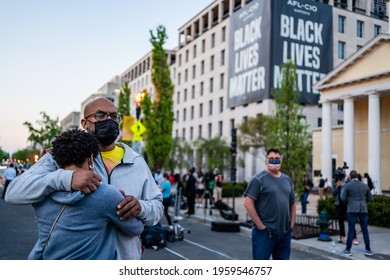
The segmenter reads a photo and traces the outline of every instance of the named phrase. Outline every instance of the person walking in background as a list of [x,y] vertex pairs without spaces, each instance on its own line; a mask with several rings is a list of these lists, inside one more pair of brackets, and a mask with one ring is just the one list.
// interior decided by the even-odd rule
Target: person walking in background
[[216,202],[220,200],[222,200],[222,185],[224,180],[223,177],[222,173],[220,172],[218,168],[215,168],[214,171],[214,195],[213,193],[214,198],[214,202]]
[[320,179],[318,187],[318,191],[320,199],[323,199],[324,194],[324,190],[326,181],[326,179],[324,179],[322,174],[320,174]]
[[346,248],[343,253],[350,256],[352,255],[351,250],[355,229],[355,225],[358,218],[359,219],[361,228],[363,235],[365,246],[365,255],[370,256],[374,254],[370,246],[370,242],[368,228],[368,211],[367,202],[372,201],[373,199],[372,195],[367,185],[362,182],[358,181],[358,174],[355,169],[350,172],[350,177],[351,181],[345,185],[343,190],[341,193],[341,198],[347,205],[348,234]]
[[[64,170],[58,167],[50,153],[46,153],[42,158],[27,171],[13,180],[10,184],[5,198],[7,202],[18,204],[30,204],[37,203],[45,199],[52,191],[74,191],[79,190],[86,194],[96,191],[101,182],[110,184],[124,191],[125,196],[117,207],[117,214],[123,220],[135,217],[139,219],[147,226],[153,226],[159,222],[163,214],[162,193],[157,187],[149,167],[143,157],[134,151],[124,143],[115,143],[120,131],[119,124],[121,117],[112,101],[106,98],[102,97],[91,101],[84,107],[84,117],[81,121],[82,127],[87,131],[94,134],[98,141],[100,153],[94,160],[94,172],[87,170],[78,170],[74,171]],[[141,243],[138,237],[129,237],[118,231],[117,238],[118,248],[117,259],[141,259]]]
[[184,186],[182,182],[180,174],[179,175],[178,173],[174,175],[174,184],[172,185],[171,196],[174,197],[174,218],[176,222],[179,218],[180,210],[183,202],[182,199],[183,194]]
[[13,163],[10,163],[10,164],[4,174],[5,182],[4,189],[2,195],[2,199],[4,199],[7,189],[8,186],[13,179],[17,176],[17,172],[15,168]]
[[[117,256],[117,247],[116,236],[119,231],[130,237],[136,237],[141,234],[144,228],[143,224],[138,218],[132,218],[122,222],[116,213],[118,204],[123,198],[123,194],[115,187],[102,183],[94,193],[86,195],[78,191],[73,192],[61,191],[54,191],[41,202],[33,204],[36,214],[36,220],[38,224],[39,238],[28,258],[38,260],[52,260],[75,259],[85,260],[89,259],[114,260]],[[78,129],[63,132],[53,143],[52,155],[59,167],[67,171],[83,169],[92,171],[94,158],[99,154],[98,143],[93,135]]]
[[306,215],[307,205],[308,201],[308,197],[313,186],[313,184],[311,180],[309,179],[307,174],[306,173],[302,182],[304,190],[303,195],[302,193],[301,197],[302,214],[305,215]]
[[344,203],[341,199],[340,195],[343,187],[343,180],[339,178],[336,182],[336,186],[333,190],[333,195],[335,199],[336,212],[337,214],[339,226],[339,237],[338,242],[341,243],[345,243],[346,239],[345,225],[344,224],[346,213],[346,208]]
[[164,173],[163,176],[163,180],[161,186],[160,184],[160,188],[162,192],[163,199],[164,213],[169,226],[172,226],[172,223],[171,218],[168,211],[172,201],[171,196],[171,189],[172,187],[170,181],[169,182],[170,177],[168,173]]
[[197,183],[196,188],[196,207],[198,207],[198,208],[202,206],[203,198],[205,189],[204,184],[204,176],[202,171],[200,170],[198,173]]
[[271,149],[267,151],[265,163],[268,167],[259,173],[252,177],[244,193],[245,198],[244,205],[253,222],[252,239],[252,249],[253,259],[258,260],[266,260],[270,259],[271,255],[274,260],[289,260],[291,251],[291,233],[295,223],[296,211],[295,194],[291,179],[285,174],[280,171],[282,160],[282,155],[280,151],[276,149]]

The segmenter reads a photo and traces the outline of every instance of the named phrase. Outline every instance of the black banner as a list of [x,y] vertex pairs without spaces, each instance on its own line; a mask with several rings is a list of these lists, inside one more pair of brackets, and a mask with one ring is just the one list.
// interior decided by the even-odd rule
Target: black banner
[[258,101],[269,98],[270,76],[270,53],[271,31],[270,27],[271,21],[270,14],[271,16],[270,1],[254,0],[235,13],[231,16],[230,33],[229,58],[229,76],[228,99],[228,106],[233,107]]
[[333,41],[332,6],[309,0],[301,0],[297,1],[289,0],[253,0],[231,16],[230,23],[229,68],[228,107],[233,107],[272,98],[271,93],[273,89],[279,89],[281,84],[281,65],[290,60],[297,65],[297,84],[300,95],[300,102],[306,104],[318,104],[319,94],[312,86],[333,69]]
[[291,60],[297,65],[297,84],[300,95],[300,102],[306,104],[318,104],[319,92],[314,89],[313,85],[321,79],[329,72],[333,69],[333,40],[332,7],[328,5],[314,1],[307,0],[291,1],[293,0],[273,1],[272,7],[273,21],[272,26],[273,30],[272,67],[273,67],[272,84],[273,88],[279,89],[281,84],[281,64]]

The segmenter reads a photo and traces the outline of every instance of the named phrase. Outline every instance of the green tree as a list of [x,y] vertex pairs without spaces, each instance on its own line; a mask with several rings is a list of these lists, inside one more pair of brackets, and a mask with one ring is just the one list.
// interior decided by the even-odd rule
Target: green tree
[[170,71],[166,57],[166,53],[163,46],[167,38],[165,27],[158,26],[156,35],[150,30],[151,37],[150,41],[153,45],[152,54],[152,80],[155,90],[155,98],[152,103],[151,96],[147,94],[141,104],[143,115],[143,121],[146,128],[145,137],[145,150],[147,154],[150,167],[154,169],[159,166],[164,167],[168,162],[173,146],[172,132],[174,119],[173,108],[173,98],[174,86],[170,77]]
[[204,167],[208,170],[213,170],[215,167],[222,171],[230,168],[231,161],[231,157],[230,146],[224,140],[219,137],[214,137],[216,138],[208,139],[200,138],[194,141],[194,145],[198,153],[200,153],[200,158],[205,159],[204,163],[200,167]]
[[30,149],[26,148],[28,149],[24,149],[16,151],[12,156],[14,158],[18,160],[26,161],[28,158],[28,160],[30,163],[34,163],[35,161],[35,155],[41,156],[40,155],[40,151],[36,149]]
[[180,169],[180,170],[184,168],[189,169],[190,168],[190,164],[188,160],[186,159],[185,155],[192,151],[192,149],[189,143],[183,139],[176,136],[173,140],[173,147],[172,152],[167,164],[167,168],[170,170],[174,170],[176,168]]
[[7,160],[9,157],[10,156],[9,153],[8,153],[1,149],[1,146],[0,148],[0,162],[3,160]]
[[29,122],[24,122],[23,125],[27,126],[29,130],[30,134],[27,140],[32,142],[34,148],[39,148],[37,149],[42,150],[51,146],[51,142],[61,133],[61,128],[59,124],[59,119],[51,119],[45,112],[41,112],[42,120],[36,121],[40,127],[36,128]]
[[300,194],[303,192],[302,180],[305,173],[307,173],[309,160],[311,153],[311,137],[310,133],[302,115],[302,109],[298,101],[299,95],[297,89],[296,66],[291,62],[282,65],[282,82],[281,89],[273,92],[276,108],[276,115],[268,121],[267,130],[267,134],[265,141],[267,149],[276,148],[282,152],[283,158],[282,171],[288,175],[292,180],[296,192]]
[[[125,82],[123,87],[120,90],[119,94],[118,107],[118,111],[123,117],[128,116],[130,116],[130,99],[131,91],[129,87],[128,86],[128,82]],[[130,146],[131,146],[132,141],[121,140],[121,142],[122,142]],[[123,131],[123,127],[124,123],[122,118],[122,121],[120,125],[121,130]]]
[[265,140],[267,133],[267,123],[270,117],[260,114],[255,117],[248,118],[248,120],[242,123],[238,128],[240,132],[238,136],[238,146],[241,151],[246,152],[251,148],[259,149],[265,147]]
[[[118,112],[123,116],[130,116],[130,99],[131,91],[129,87],[128,86],[128,82],[125,82],[123,88],[121,88],[119,93],[118,108]],[[123,123],[122,121],[121,128],[123,128]]]

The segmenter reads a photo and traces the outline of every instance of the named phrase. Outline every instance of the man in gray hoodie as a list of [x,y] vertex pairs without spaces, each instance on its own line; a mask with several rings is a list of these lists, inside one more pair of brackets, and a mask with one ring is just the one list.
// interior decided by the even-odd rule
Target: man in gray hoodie
[[[59,169],[51,154],[47,153],[27,171],[13,180],[10,185],[5,198],[7,202],[18,204],[31,204],[40,202],[53,192],[58,191],[81,191],[86,194],[96,191],[101,182],[113,185],[125,193],[125,197],[117,206],[117,213],[122,221],[134,217],[140,219],[144,224],[149,226],[157,224],[161,219],[163,214],[162,195],[156,184],[148,166],[142,156],[136,153],[129,147],[122,143],[114,143],[119,134],[119,127],[120,117],[114,104],[106,98],[98,98],[87,104],[84,110],[84,117],[81,121],[82,126],[90,133],[94,133],[99,143],[100,154],[94,159],[94,172],[85,170],[69,170]],[[129,238],[117,230],[117,259],[141,259],[141,242],[138,237]]]

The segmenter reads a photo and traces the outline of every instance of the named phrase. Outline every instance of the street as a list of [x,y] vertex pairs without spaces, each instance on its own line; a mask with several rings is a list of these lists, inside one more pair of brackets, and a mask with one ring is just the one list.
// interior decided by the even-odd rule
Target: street
[[[210,224],[200,222],[194,219],[184,219],[179,222],[186,230],[185,236],[183,241],[168,242],[165,248],[155,251],[152,249],[146,249],[141,259],[150,260],[226,260],[246,260],[251,259],[251,244],[250,235],[247,230],[242,230],[238,233],[211,231]],[[38,238],[37,227],[35,223],[34,212],[32,206],[23,206],[11,205],[0,199],[0,221],[1,225],[0,238],[0,260],[21,260],[26,259]],[[314,259],[321,260],[326,259],[326,257],[315,254],[297,250],[292,250],[291,259],[300,260],[305,260]],[[165,219],[164,217],[161,224],[165,224]]]

